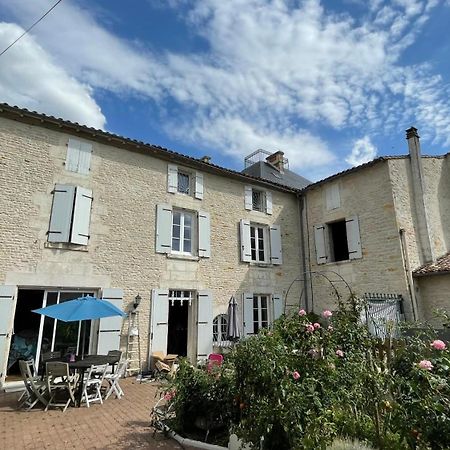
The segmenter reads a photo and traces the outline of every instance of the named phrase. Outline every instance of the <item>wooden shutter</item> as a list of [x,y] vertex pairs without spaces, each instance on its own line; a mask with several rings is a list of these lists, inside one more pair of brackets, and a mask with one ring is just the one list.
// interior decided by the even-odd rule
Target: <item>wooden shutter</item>
[[0,388],[2,385],[6,375],[8,358],[11,338],[13,330],[15,302],[15,298],[17,287],[9,285],[0,285]]
[[284,312],[284,305],[283,298],[281,294],[274,294],[273,297],[273,313],[274,311],[273,319],[275,320],[279,318]]
[[92,201],[93,199],[91,190],[77,186],[76,190],[74,207],[72,229],[70,242],[76,244],[83,245],[87,245],[89,240],[89,232],[91,209]]
[[168,299],[169,293],[168,289],[153,289],[152,292],[151,319],[151,352],[162,352],[163,354],[167,354],[168,322],[169,308],[169,301]]
[[80,157],[80,148],[81,142],[75,139],[69,139],[67,146],[67,150],[65,166],[66,170],[74,172],[78,172],[79,161]]
[[336,209],[340,207],[340,195],[339,186],[336,182],[326,188],[326,202],[327,210],[331,210]]
[[171,193],[176,193],[178,189],[178,170],[177,166],[172,164],[168,164],[168,192]]
[[245,219],[241,219],[240,224],[240,229],[241,257],[241,261],[246,262],[251,262],[251,254],[250,231],[250,221]]
[[210,243],[210,214],[206,212],[200,211],[198,213],[198,244],[199,242],[198,255],[201,257],[208,258],[211,256]]
[[[123,320],[123,318],[119,316],[115,316],[113,317],[107,317],[99,320],[99,329],[97,347],[97,354],[103,355],[108,353],[111,350],[120,350],[120,338]],[[102,295],[102,299],[108,301],[118,308],[123,310],[123,290],[115,288],[104,288]]]
[[198,172],[196,172],[195,177],[195,198],[199,199],[203,199],[204,189],[204,181],[203,174]]
[[282,265],[282,253],[281,236],[281,232],[280,225],[272,225],[270,228],[270,252],[271,250],[270,259],[272,264],[277,265]]
[[54,194],[49,228],[48,235],[48,242],[69,242],[70,233],[75,192],[75,186],[68,185],[56,184],[53,193]]
[[212,351],[213,343],[213,314],[212,295],[210,291],[199,291],[198,294],[197,339],[197,361],[205,360]]
[[248,210],[252,210],[253,206],[252,193],[252,187],[248,186],[245,186],[245,209]]
[[273,211],[272,204],[272,194],[271,192],[267,192],[265,193],[266,209],[266,213],[270,215],[272,214],[272,209]]
[[91,159],[92,151],[92,144],[91,144],[87,142],[80,142],[80,150],[79,155],[78,172],[81,174],[89,174],[90,170]]
[[165,204],[158,204],[157,207],[156,239],[156,252],[161,253],[170,253],[172,246],[172,206]]
[[253,310],[253,293],[243,293],[243,319],[244,323],[243,324],[244,336],[249,336],[254,334]]
[[323,264],[327,262],[328,258],[326,246],[325,233],[325,225],[314,225],[315,246],[316,250],[317,264]]
[[345,220],[346,224],[347,238],[349,254],[349,259],[357,259],[362,258],[362,252],[360,238],[359,221],[357,216],[353,216]]

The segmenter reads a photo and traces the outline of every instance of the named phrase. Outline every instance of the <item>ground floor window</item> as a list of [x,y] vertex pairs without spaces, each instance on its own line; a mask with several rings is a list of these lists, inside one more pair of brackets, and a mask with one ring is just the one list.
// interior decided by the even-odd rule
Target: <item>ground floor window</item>
[[227,331],[228,319],[226,314],[221,314],[217,316],[216,316],[213,321],[213,342],[219,344],[227,341]]
[[254,331],[255,335],[261,328],[267,328],[270,322],[269,313],[269,295],[253,295],[253,317]]

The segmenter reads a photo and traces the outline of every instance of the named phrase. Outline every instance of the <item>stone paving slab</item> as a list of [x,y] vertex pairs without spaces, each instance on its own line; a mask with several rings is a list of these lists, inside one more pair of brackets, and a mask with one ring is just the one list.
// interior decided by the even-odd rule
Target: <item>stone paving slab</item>
[[17,409],[17,400],[21,393],[0,393],[0,450],[53,449],[160,449],[165,450],[182,448],[177,442],[158,433],[154,434],[153,429],[149,427],[150,419],[150,410],[159,398],[156,396],[158,387],[155,383],[144,383],[140,384],[130,377],[120,382],[126,395],[119,400],[112,396],[102,405],[97,403],[92,405],[88,408],[84,405],[80,408],[69,407],[64,413],[59,409],[52,409],[47,412],[37,406],[31,411]]

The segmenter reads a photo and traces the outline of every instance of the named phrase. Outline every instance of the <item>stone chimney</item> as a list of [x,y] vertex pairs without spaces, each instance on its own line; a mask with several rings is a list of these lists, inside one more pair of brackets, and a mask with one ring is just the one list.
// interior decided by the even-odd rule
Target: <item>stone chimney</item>
[[284,171],[284,154],[282,151],[278,151],[265,158],[267,159],[266,160],[266,161],[274,166],[281,173],[285,172]]
[[210,163],[211,159],[211,157],[210,156],[206,156],[206,155],[200,158],[201,161],[206,163]]
[[425,189],[423,174],[421,151],[419,136],[417,128],[411,127],[406,132],[406,138],[408,143],[409,153],[411,164],[412,188],[418,228],[417,229],[420,246],[422,263],[430,262],[434,260],[434,253],[432,245],[430,223],[424,195]]

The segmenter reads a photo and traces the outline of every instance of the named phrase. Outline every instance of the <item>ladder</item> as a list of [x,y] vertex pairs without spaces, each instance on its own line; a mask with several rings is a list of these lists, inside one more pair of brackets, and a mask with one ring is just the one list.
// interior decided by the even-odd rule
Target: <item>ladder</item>
[[139,318],[139,311],[131,311],[128,315],[128,329],[126,347],[126,358],[129,362],[129,366],[126,370],[128,375],[134,373],[142,374],[141,353],[140,335]]

